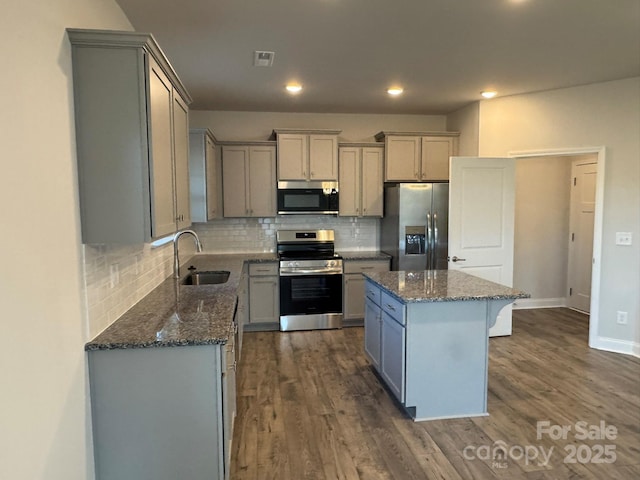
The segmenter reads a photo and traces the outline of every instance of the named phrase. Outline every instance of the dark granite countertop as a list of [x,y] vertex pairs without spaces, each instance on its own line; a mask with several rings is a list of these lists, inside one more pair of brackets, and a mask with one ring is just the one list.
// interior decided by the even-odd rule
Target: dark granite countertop
[[390,260],[391,256],[386,253],[379,251],[343,251],[341,250],[337,252],[344,260],[356,261],[361,260],[361,261],[370,260]]
[[431,302],[448,302],[493,299],[507,299],[530,298],[529,294],[455,270],[430,270],[428,271],[414,271],[410,272],[400,271],[363,273],[364,275],[392,295],[404,303]]
[[131,308],[103,332],[84,346],[87,351],[95,350],[219,344],[225,344],[234,330],[233,321],[237,300],[237,294],[244,262],[257,263],[278,261],[275,253],[228,255],[197,254],[181,265],[183,277],[188,274],[187,268],[192,265],[201,271],[210,270],[227,270],[231,273],[228,280],[225,284],[196,286],[182,285],[172,278],[167,279]]

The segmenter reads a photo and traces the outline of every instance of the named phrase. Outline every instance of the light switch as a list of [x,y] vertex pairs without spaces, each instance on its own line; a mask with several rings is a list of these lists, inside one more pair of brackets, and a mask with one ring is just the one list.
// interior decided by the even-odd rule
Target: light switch
[[632,232],[616,232],[616,245],[632,245]]

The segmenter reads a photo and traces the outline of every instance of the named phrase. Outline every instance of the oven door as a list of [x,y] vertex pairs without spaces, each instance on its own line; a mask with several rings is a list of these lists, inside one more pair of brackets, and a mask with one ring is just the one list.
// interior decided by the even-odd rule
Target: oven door
[[303,315],[312,315],[332,313],[342,313],[342,274],[313,274],[309,275],[296,275],[280,276],[280,316]]

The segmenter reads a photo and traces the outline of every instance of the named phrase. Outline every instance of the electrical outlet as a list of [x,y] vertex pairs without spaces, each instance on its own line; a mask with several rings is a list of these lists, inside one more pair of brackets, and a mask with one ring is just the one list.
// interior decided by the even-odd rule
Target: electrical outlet
[[625,246],[632,245],[632,232],[616,232],[616,245],[623,245]]
[[110,288],[115,288],[119,283],[119,265],[116,263],[110,265]]
[[617,311],[617,323],[622,325],[626,325],[628,322],[628,312],[622,311]]

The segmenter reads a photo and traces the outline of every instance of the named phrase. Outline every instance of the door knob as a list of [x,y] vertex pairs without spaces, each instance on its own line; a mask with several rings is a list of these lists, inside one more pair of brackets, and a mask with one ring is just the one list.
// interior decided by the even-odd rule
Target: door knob
[[462,261],[466,261],[466,259],[457,257],[458,256],[453,256],[451,259],[451,261],[455,262]]

